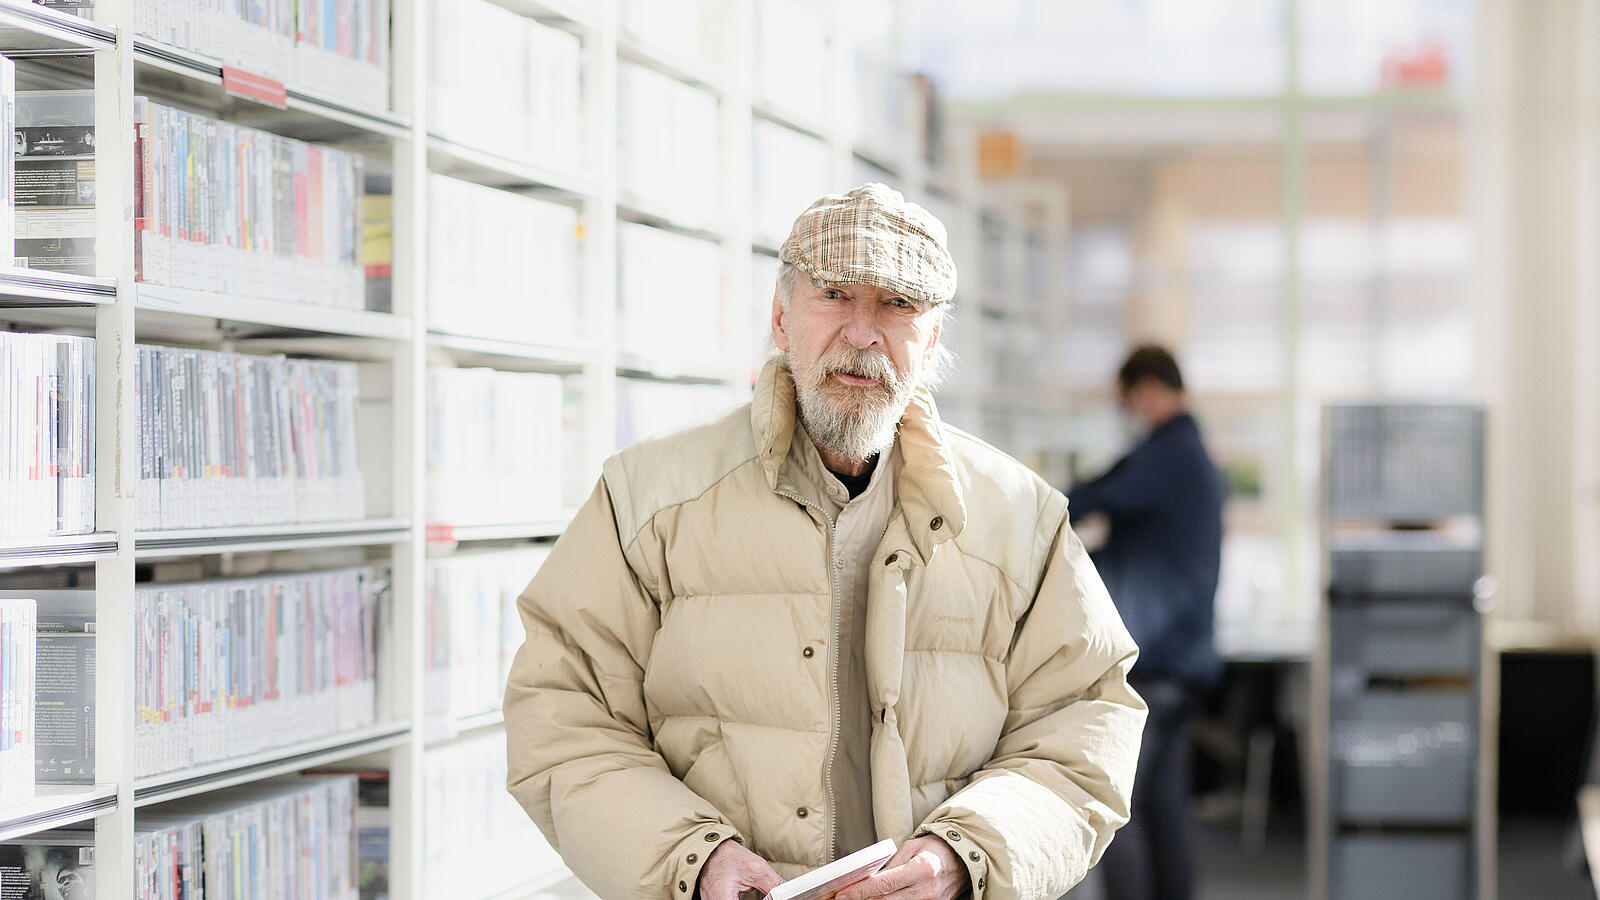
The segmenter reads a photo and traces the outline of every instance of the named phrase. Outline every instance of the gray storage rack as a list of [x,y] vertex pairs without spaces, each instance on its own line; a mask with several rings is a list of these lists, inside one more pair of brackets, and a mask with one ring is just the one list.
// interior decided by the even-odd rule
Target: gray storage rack
[[1323,900],[1459,900],[1492,897],[1492,860],[1484,857],[1492,822],[1481,776],[1485,754],[1482,597],[1483,410],[1475,405],[1332,405],[1324,412],[1324,549],[1326,592],[1313,674],[1312,895]]

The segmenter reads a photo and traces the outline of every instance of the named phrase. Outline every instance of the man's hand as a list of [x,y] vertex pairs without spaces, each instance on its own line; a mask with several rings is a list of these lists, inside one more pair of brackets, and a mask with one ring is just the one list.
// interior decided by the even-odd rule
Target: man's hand
[[754,889],[766,894],[783,882],[767,862],[735,840],[725,840],[713,850],[702,868],[698,879],[697,892],[701,900],[737,900],[743,892]]
[[905,842],[884,868],[874,875],[843,889],[834,895],[834,900],[872,900],[877,897],[893,900],[951,900],[967,890],[969,879],[968,871],[950,846],[937,836],[925,835]]

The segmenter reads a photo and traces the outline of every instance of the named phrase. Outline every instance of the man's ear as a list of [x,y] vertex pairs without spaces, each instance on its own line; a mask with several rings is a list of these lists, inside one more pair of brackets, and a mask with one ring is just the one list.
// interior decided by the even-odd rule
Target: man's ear
[[938,321],[936,321],[933,327],[932,336],[924,353],[923,364],[925,366],[929,365],[933,358],[935,350],[942,335],[942,325],[945,318],[941,315]]
[[775,288],[772,304],[772,335],[775,346],[779,349],[785,351],[789,350],[789,337],[787,327],[787,311],[784,307]]

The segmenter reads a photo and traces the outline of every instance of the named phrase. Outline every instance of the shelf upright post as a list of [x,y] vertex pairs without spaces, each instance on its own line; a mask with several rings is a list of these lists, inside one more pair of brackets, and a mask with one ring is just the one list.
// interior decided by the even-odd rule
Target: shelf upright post
[[601,0],[595,4],[595,28],[585,35],[582,59],[582,121],[586,154],[598,189],[584,199],[581,210],[583,235],[581,254],[584,325],[596,350],[582,369],[586,471],[598,478],[602,461],[613,451],[616,441],[618,340],[617,311],[618,153],[618,36],[620,13],[617,0]]
[[393,11],[393,94],[396,111],[410,119],[410,131],[393,145],[393,247],[392,292],[394,313],[408,317],[410,332],[396,349],[392,366],[393,438],[393,514],[410,522],[405,539],[393,545],[391,609],[395,653],[391,655],[394,708],[383,711],[409,725],[407,740],[391,756],[390,789],[390,886],[395,900],[416,900],[423,896],[423,848],[422,829],[424,729],[423,684],[425,658],[426,408],[427,321],[425,292],[427,256],[427,25],[430,14],[429,0],[398,0]]
[[720,194],[723,211],[722,279],[723,339],[734,382],[742,391],[750,388],[763,359],[746,357],[750,336],[756,333],[762,313],[768,306],[749,294],[752,288],[754,179],[753,162],[753,85],[755,78],[755,0],[723,0],[727,18],[722,36],[727,42],[729,79],[719,104],[721,147]]
[[117,554],[96,563],[96,641],[94,773],[97,782],[117,785],[116,812],[95,820],[96,870],[103,885],[131,885],[134,881],[133,843],[134,593],[134,500],[139,477],[133,238],[133,33],[132,0],[101,0],[96,5],[97,21],[116,27],[116,44],[94,55],[95,123],[97,136],[96,275],[117,280],[117,301],[97,307],[95,318],[95,496],[96,530],[117,533]]
[[967,127],[958,127],[947,148],[957,193],[955,200],[956,222],[947,223],[952,253],[958,265],[957,306],[948,325],[957,335],[956,345],[959,355],[952,385],[956,398],[954,419],[958,425],[976,434],[983,435],[983,398],[989,387],[987,381],[988,367],[985,350],[983,303],[987,280],[985,272],[988,261],[984,258],[983,207],[975,159],[975,137]]

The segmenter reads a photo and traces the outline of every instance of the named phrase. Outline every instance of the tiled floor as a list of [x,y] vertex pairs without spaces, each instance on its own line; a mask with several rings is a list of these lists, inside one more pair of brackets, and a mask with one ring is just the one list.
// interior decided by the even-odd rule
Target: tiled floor
[[[1240,852],[1235,829],[1212,826],[1201,829],[1199,836],[1199,900],[1300,900],[1307,896],[1304,835],[1293,827],[1273,830],[1263,855],[1249,859]],[[1592,900],[1595,896],[1586,872],[1575,862],[1568,823],[1558,820],[1519,818],[1500,823],[1498,886],[1500,900]]]

